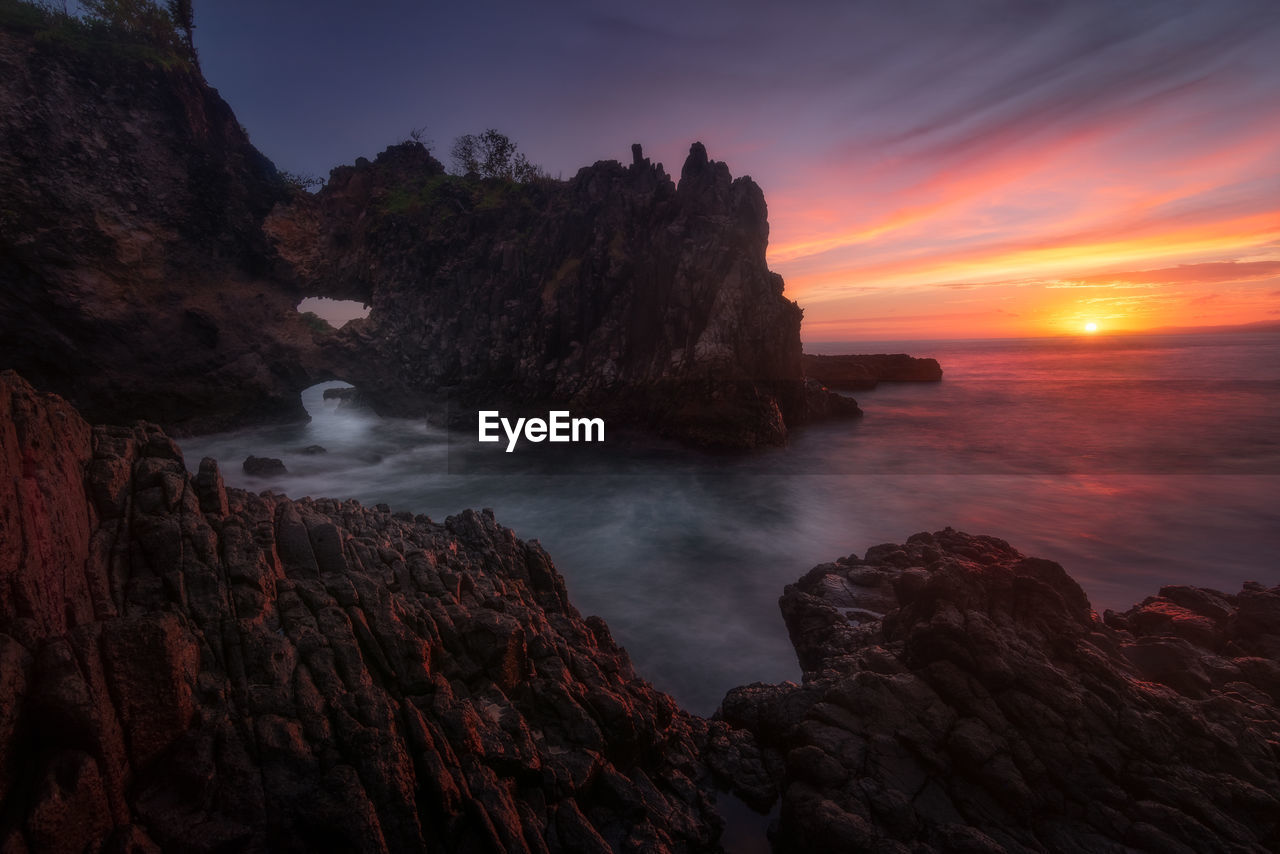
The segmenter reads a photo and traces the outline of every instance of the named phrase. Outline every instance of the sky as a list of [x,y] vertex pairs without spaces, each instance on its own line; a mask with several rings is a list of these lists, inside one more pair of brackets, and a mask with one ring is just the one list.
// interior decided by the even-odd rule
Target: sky
[[768,260],[805,311],[805,341],[998,337],[1105,333],[1280,321],[1280,3],[1275,0],[1049,2],[1045,0],[805,0],[801,2],[479,2],[195,0],[196,43],[206,77],[230,103],[255,144],[282,169],[325,177],[331,167],[375,154],[419,128],[443,162],[454,137],[494,126],[514,139],[531,160],[565,179],[597,159],[629,161],[632,142],[675,176],[695,139],[736,176],[748,174],[764,189],[771,224]]

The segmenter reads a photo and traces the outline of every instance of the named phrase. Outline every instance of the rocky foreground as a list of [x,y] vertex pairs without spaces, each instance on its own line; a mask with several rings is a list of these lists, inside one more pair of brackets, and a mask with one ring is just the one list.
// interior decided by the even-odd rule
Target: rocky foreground
[[728,729],[686,714],[636,676],[601,620],[581,617],[568,600],[562,579],[538,544],[521,542],[486,513],[465,512],[442,523],[350,502],[295,500],[225,488],[211,460],[191,478],[174,443],[153,426],[91,428],[62,400],[36,393],[12,373],[0,374],[0,509],[0,851],[618,851],[711,850],[720,828],[700,754],[709,734]]
[[1237,595],[1171,587],[1126,613],[1096,618],[1081,590],[1056,563],[1024,557],[1003,541],[945,530],[817,567],[785,591],[781,604],[804,674],[804,682],[733,689],[713,722],[689,715],[638,677],[600,619],[579,616],[548,556],[481,513],[465,512],[441,522],[351,502],[298,500],[225,488],[212,460],[191,477],[175,444],[154,426],[89,427],[71,407],[7,372],[0,382],[0,851],[716,851],[722,823],[714,808],[714,787],[728,788],[762,810],[782,799],[773,839],[777,851],[1256,852],[1280,849],[1280,589],[1250,585]]
[[784,593],[780,604],[805,677],[802,685],[754,685],[733,690],[722,704],[723,719],[756,734],[783,799],[775,846],[779,851],[990,852],[1260,852],[1280,849],[1280,587],[1247,586],[1236,596],[1192,587],[1169,587],[1126,613],[1098,620],[1079,586],[1055,563],[1022,555],[1002,540],[947,530],[816,567]]

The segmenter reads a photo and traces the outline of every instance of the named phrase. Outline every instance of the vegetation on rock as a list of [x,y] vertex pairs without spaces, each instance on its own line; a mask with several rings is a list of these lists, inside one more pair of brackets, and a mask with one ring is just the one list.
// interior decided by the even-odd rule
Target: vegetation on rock
[[35,33],[39,42],[59,44],[87,54],[108,53],[113,56],[156,63],[167,68],[191,68],[196,66],[196,54],[192,37],[194,18],[190,0],[169,0],[163,8],[150,0],[82,0],[80,4],[84,12],[78,15],[69,11],[66,3],[34,2],[27,0],[0,0],[0,25]]

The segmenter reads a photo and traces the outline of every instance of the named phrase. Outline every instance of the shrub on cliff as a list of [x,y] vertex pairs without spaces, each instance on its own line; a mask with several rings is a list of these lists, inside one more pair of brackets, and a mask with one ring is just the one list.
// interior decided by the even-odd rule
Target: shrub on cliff
[[538,165],[530,163],[524,154],[518,151],[515,141],[491,127],[480,134],[465,134],[455,139],[451,152],[455,167],[463,175],[476,175],[482,178],[497,178],[524,183],[547,175]]
[[150,0],[83,0],[79,4],[84,13],[80,15],[70,13],[65,3],[35,2],[28,0],[0,0],[0,25],[35,33],[38,42],[54,44],[91,54],[106,52],[117,57],[138,59],[167,67],[189,68],[195,66],[195,52],[191,34],[194,25],[189,0],[171,0],[163,9]]

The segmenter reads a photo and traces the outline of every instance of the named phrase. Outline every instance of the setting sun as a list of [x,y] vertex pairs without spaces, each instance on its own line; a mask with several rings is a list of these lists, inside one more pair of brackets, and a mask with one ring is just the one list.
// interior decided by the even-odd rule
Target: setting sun
[[1092,322],[1087,322],[1084,327],[1084,331],[1087,333],[1095,333],[1098,328],[1096,323]]

